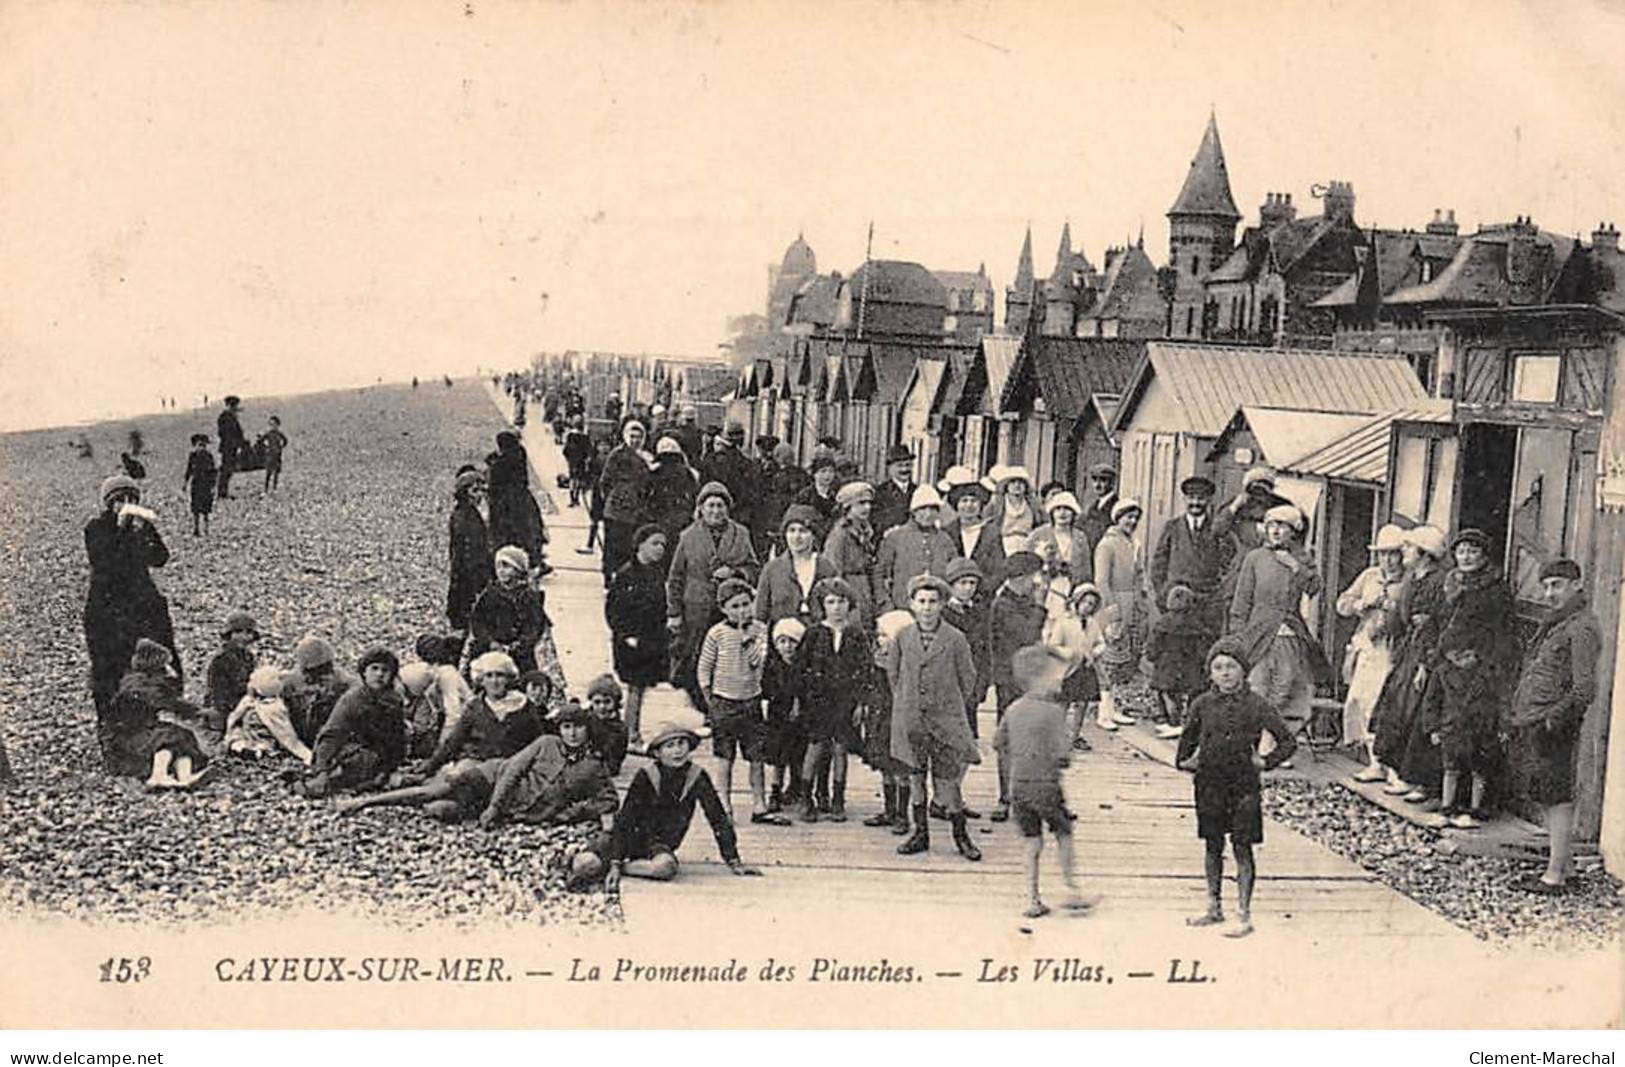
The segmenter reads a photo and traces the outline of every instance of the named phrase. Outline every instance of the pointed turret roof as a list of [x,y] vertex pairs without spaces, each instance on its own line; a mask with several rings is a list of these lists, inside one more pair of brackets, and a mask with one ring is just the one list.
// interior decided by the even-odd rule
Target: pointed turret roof
[[1064,223],[1057,254],[1056,274],[1060,274],[1064,270],[1069,269],[1072,252],[1072,247],[1069,220]]
[[1216,116],[1210,113],[1210,119],[1179,195],[1167,214],[1171,217],[1179,215],[1198,215],[1217,216],[1238,220],[1242,217],[1236,207],[1231,190],[1223,151],[1216,123]]
[[1014,282],[1012,288],[1019,292],[1025,292],[1031,290],[1034,280],[1034,274],[1031,227],[1029,223],[1020,254]]

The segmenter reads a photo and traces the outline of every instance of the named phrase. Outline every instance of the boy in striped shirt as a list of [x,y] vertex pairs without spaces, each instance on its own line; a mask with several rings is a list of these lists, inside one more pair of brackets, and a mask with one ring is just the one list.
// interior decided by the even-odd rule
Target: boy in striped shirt
[[765,789],[766,725],[763,708],[762,683],[769,634],[765,624],[754,618],[755,593],[751,586],[738,578],[722,581],[717,598],[725,618],[706,633],[697,667],[697,684],[704,698],[712,732],[713,754],[718,761],[718,792],[731,821],[734,817],[731,793],[733,762],[737,755],[749,761],[749,778],[753,805],[752,824],[790,825],[786,817],[769,811]]

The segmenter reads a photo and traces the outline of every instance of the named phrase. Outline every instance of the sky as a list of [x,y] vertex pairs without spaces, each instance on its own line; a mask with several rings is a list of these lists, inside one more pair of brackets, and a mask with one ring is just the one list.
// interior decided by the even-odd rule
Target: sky
[[1436,208],[1453,208],[1465,231],[1522,214],[1566,235],[1625,218],[1625,6],[1551,3],[938,3],[368,2],[91,4],[60,1],[0,8],[0,429],[53,425],[153,409],[161,396],[283,393],[524,363],[535,352],[571,348],[716,356],[730,316],[764,309],[768,267],[802,231],[825,271],[861,265],[871,220],[876,257],[911,259],[939,269],[987,269],[1002,293],[1030,222],[1040,273],[1049,271],[1063,220],[1092,259],[1141,232],[1156,261],[1166,260],[1166,218],[1211,110],[1217,116],[1237,203],[1249,221],[1267,192],[1291,192],[1302,214],[1315,213],[1311,184],[1352,181],[1362,224],[1422,227]]

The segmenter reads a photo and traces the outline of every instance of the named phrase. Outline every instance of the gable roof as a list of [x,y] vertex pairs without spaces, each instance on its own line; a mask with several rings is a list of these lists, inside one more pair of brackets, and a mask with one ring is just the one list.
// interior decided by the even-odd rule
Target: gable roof
[[1278,465],[1280,470],[1295,474],[1385,485],[1391,445],[1391,427],[1396,422],[1452,422],[1452,406],[1449,399],[1430,399],[1382,414],[1367,420],[1348,432],[1307,451],[1295,459]]
[[1211,115],[1201,142],[1174,205],[1168,211],[1167,215],[1209,215],[1240,219],[1231,191],[1226,165],[1216,123],[1216,116]]
[[1210,460],[1223,452],[1234,435],[1244,427],[1250,431],[1257,442],[1264,462],[1279,469],[1303,454],[1341,437],[1370,421],[1370,415],[1245,405],[1239,408],[1215,441],[1209,454]]
[[1115,416],[1114,431],[1122,428],[1130,420],[1151,380],[1159,381],[1182,413],[1186,433],[1213,438],[1223,430],[1237,409],[1245,405],[1373,415],[1422,399],[1427,395],[1410,364],[1399,356],[1342,354],[1300,349],[1271,349],[1150,341]]
[[[1352,307],[1358,304],[1367,276],[1375,270],[1375,291],[1384,298],[1404,287],[1415,284],[1418,279],[1418,267],[1422,259],[1431,258],[1421,245],[1421,235],[1402,231],[1379,230],[1374,232],[1375,260],[1371,254],[1372,237],[1368,235],[1367,242],[1356,250],[1359,263],[1358,269],[1323,297],[1311,304],[1315,307]],[[1427,234],[1434,242],[1451,239]],[[1440,247],[1436,242],[1430,247]]]
[[[954,400],[953,414],[964,416],[988,414],[996,415],[999,398],[1008,379],[1008,371],[1018,352],[1021,336],[1005,333],[989,333],[982,336],[975,348],[970,351]],[[989,355],[990,348],[996,348],[1001,354],[993,357]]]
[[922,403],[928,412],[934,409],[937,396],[940,390],[943,377],[948,365],[946,360],[921,359],[915,362],[908,384],[901,395],[917,406]]
[[969,370],[973,358],[971,350],[960,348],[950,348],[945,351],[945,369],[932,406],[933,411],[949,415],[955,414],[968,378]]

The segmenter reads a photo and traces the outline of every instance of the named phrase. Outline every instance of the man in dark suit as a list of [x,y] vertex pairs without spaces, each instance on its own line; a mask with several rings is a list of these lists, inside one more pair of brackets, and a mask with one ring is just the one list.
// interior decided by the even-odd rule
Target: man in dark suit
[[912,480],[914,456],[907,446],[898,444],[891,446],[886,455],[887,479],[876,488],[871,522],[878,536],[882,537],[890,529],[908,522],[910,517],[909,503],[917,486]]
[[1090,468],[1089,477],[1094,493],[1094,498],[1085,514],[1077,520],[1077,526],[1084,531],[1092,554],[1107,529],[1112,525],[1111,513],[1119,498],[1116,491],[1117,481],[1117,472],[1110,464],[1100,463]]
[[1150,577],[1159,607],[1166,607],[1167,590],[1175,585],[1184,585],[1194,593],[1194,610],[1207,623],[1215,640],[1221,634],[1224,608],[1218,596],[1222,580],[1236,554],[1237,542],[1228,525],[1216,522],[1210,510],[1216,487],[1212,481],[1202,476],[1185,478],[1180,487],[1186,505],[1184,514],[1170,518],[1163,526],[1150,562]]

